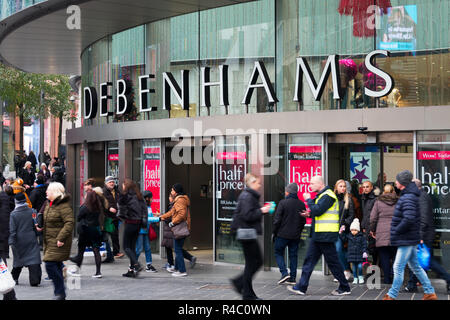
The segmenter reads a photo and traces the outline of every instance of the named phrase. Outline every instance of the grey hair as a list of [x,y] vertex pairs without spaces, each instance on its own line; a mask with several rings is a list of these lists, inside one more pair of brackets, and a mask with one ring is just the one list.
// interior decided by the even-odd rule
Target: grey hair
[[48,187],[47,190],[52,192],[56,195],[55,199],[59,197],[63,198],[65,195],[65,189],[63,185],[61,183],[57,182],[51,182]]

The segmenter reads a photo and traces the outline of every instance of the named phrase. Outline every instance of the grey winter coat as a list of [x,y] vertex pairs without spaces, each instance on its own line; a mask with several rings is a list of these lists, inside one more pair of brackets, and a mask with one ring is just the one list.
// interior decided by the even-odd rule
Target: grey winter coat
[[370,231],[374,232],[376,237],[376,247],[390,246],[390,230],[393,214],[394,216],[395,205],[399,199],[395,193],[389,193],[380,195],[375,203],[370,215]]
[[37,240],[37,236],[33,218],[32,217],[32,209],[28,207],[28,205],[25,201],[24,203],[16,204],[16,206],[10,217],[10,229],[9,244],[12,248],[14,258],[13,261],[13,268],[41,264],[40,249]]

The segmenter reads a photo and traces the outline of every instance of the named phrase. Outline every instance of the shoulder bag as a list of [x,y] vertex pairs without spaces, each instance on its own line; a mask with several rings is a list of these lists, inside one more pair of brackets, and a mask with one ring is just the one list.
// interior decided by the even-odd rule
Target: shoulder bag
[[5,294],[9,292],[14,289],[16,283],[15,282],[9,270],[4,261],[0,258],[0,292],[1,294]]

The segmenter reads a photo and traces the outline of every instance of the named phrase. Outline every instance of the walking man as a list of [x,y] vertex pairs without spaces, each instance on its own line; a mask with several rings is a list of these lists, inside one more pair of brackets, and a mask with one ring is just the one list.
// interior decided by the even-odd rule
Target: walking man
[[[111,238],[113,247],[112,255],[116,258],[123,257],[124,254],[120,252],[119,235],[119,220],[117,217],[118,207],[117,202],[118,204],[119,193],[118,189],[115,183],[115,178],[111,176],[107,176],[105,179],[105,185],[103,191],[104,196],[108,202],[109,206],[110,207],[106,209],[109,211],[109,216],[112,220],[114,227],[115,227],[113,232],[109,234]],[[112,262],[114,258],[111,258],[105,262]]]
[[423,300],[437,300],[436,294],[426,273],[420,266],[417,257],[417,250],[416,248],[420,241],[420,221],[419,200],[420,192],[413,180],[413,175],[409,170],[405,170],[397,174],[395,183],[397,188],[401,190],[400,197],[396,205],[391,224],[391,246],[398,246],[395,261],[393,267],[394,277],[392,286],[382,300],[392,300],[396,299],[404,279],[404,270],[407,264],[422,284],[424,291]]
[[[280,201],[278,205],[273,224],[273,233],[275,244],[275,255],[277,263],[281,273],[281,277],[277,284],[285,283],[294,285],[296,283],[298,248],[301,234],[306,221],[305,217],[299,214],[299,213],[304,211],[306,208],[303,202],[299,200],[297,195],[298,191],[298,185],[295,183],[290,183],[285,189],[285,194],[286,198]],[[289,251],[290,273],[289,275],[285,264],[284,253],[287,246]]]
[[330,294],[335,295],[349,295],[351,292],[349,284],[345,277],[343,268],[339,260],[336,249],[335,242],[337,241],[339,229],[339,203],[336,195],[329,187],[324,184],[324,179],[320,176],[314,176],[310,182],[310,190],[317,193],[315,199],[311,199],[311,195],[307,192],[302,195],[307,202],[310,212],[303,211],[302,215],[306,217],[312,216],[311,239],[303,265],[301,277],[298,283],[294,286],[287,286],[288,290],[299,295],[305,295],[309,284],[309,280],[316,264],[323,253],[330,270],[339,283],[339,287]]

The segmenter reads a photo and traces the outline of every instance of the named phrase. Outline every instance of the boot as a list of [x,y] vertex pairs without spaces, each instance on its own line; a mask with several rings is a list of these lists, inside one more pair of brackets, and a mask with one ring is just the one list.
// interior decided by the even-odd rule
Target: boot
[[423,298],[421,299],[424,300],[438,300],[438,298],[435,293],[431,293],[433,294],[424,294]]
[[386,293],[382,300],[395,300],[395,299],[391,297],[387,294]]
[[128,269],[127,273],[123,274],[122,275],[122,276],[127,277],[134,278],[136,277],[136,273],[135,273],[134,269]]

